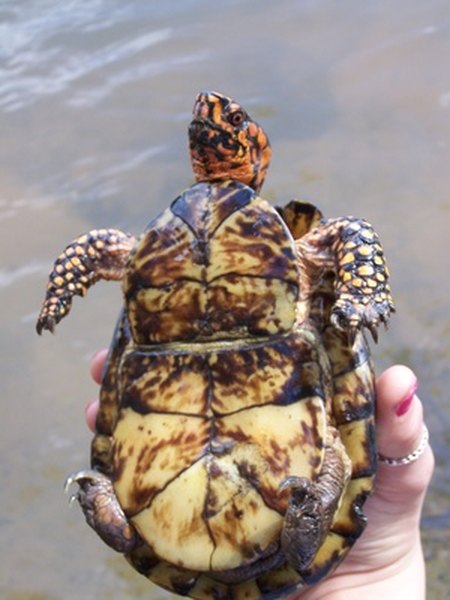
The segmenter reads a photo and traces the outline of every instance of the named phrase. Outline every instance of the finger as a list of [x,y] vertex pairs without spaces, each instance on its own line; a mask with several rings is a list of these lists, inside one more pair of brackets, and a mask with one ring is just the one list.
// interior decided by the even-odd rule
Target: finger
[[418,383],[416,376],[409,368],[402,366],[395,366],[386,370],[379,378],[377,382],[377,419],[379,452],[386,456],[394,457],[407,455],[416,444],[422,433],[422,427],[423,417],[421,404],[416,394]]
[[100,384],[101,382],[103,370],[104,365],[108,351],[106,349],[102,349],[94,354],[91,359],[90,366],[90,372],[92,377],[96,383]]
[[85,414],[86,422],[90,430],[95,433],[96,429],[95,427],[96,421],[96,417],[98,412],[99,406],[99,400],[95,399],[88,403],[85,408]]
[[[406,457],[417,449],[420,444],[424,434],[423,411],[422,403],[416,393],[418,385],[417,379],[413,372],[406,367],[398,365],[387,369],[380,377],[377,382],[377,431],[378,453],[385,457],[394,458]],[[399,500],[404,500],[412,506],[415,499],[419,499],[427,488],[433,468],[433,458],[431,450],[428,446],[423,454],[415,461],[405,465],[393,467],[380,461],[378,470],[376,491],[378,495],[384,494],[392,503],[396,500],[399,507]]]

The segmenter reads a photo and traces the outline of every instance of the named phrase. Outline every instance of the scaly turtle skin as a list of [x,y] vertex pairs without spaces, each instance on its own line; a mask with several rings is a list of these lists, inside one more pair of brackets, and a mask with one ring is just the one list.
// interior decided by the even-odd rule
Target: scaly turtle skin
[[73,295],[82,295],[99,279],[121,280],[125,303],[114,335],[102,384],[96,434],[92,446],[92,469],[79,472],[67,480],[80,484],[77,497],[89,523],[112,548],[122,553],[137,570],[162,587],[197,599],[278,597],[320,580],[335,568],[366,526],[362,507],[371,490],[376,466],[374,423],[374,379],[363,327],[375,336],[379,322],[386,322],[393,307],[383,252],[376,233],[367,222],[351,217],[325,220],[314,206],[296,200],[277,210],[258,196],[270,159],[270,145],[264,132],[237,103],[215,92],[198,95],[189,132],[191,156],[197,183],[177,197],[166,211],[150,223],[140,239],[116,230],[94,230],[72,242],[55,262],[36,329],[52,329],[69,312]]

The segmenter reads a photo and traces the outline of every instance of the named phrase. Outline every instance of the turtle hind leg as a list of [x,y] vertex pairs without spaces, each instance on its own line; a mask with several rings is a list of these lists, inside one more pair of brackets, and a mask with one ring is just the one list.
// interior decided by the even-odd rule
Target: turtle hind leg
[[139,543],[139,538],[134,528],[129,522],[122,509],[117,499],[110,479],[102,473],[92,470],[82,470],[68,478],[65,485],[66,492],[73,483],[79,483],[79,488],[73,498],[78,500],[85,516],[87,523],[92,527],[105,543],[115,550],[121,553],[127,553],[133,550]]
[[108,280],[118,280],[122,279],[124,268],[136,240],[132,235],[113,229],[91,230],[86,234],[80,236],[68,245],[56,260],[50,274],[45,298],[36,325],[36,329],[39,335],[45,329],[53,332],[57,323],[69,313],[74,295],[84,296],[87,292],[89,287],[101,279]]
[[289,564],[307,581],[309,574],[309,568],[328,533],[343,492],[351,475],[351,464],[343,445],[335,431],[326,442],[323,464],[317,479],[312,481],[305,477],[289,477],[283,482],[281,489],[290,488],[291,494],[284,521],[281,539],[282,549]]

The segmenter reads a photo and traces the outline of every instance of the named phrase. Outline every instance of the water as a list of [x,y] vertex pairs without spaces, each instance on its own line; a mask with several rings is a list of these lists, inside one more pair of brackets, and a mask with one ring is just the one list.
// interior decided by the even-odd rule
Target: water
[[[202,89],[217,89],[242,101],[268,129],[275,154],[264,194],[280,204],[297,195],[315,202],[329,215],[356,214],[370,219],[382,237],[391,268],[398,313],[376,351],[378,367],[404,361],[417,371],[438,465],[425,509],[423,527],[429,571],[429,598],[442,599],[449,588],[450,410],[448,401],[450,346],[448,236],[450,221],[450,5],[444,0],[363,3],[353,0],[338,4],[329,0],[253,0],[212,3],[205,0],[175,0],[171,2],[19,0],[0,2],[0,211],[1,377],[3,397],[0,411],[1,439],[0,595],[8,600],[149,597],[149,585],[108,549],[82,523],[78,509],[70,510],[61,489],[66,474],[87,464],[90,437],[83,420],[83,404],[97,392],[88,375],[89,356],[108,342],[120,303],[119,286],[107,283],[92,290],[88,299],[76,302],[72,316],[60,326],[55,336],[36,337],[34,325],[51,262],[69,240],[92,227],[113,226],[136,232],[192,180],[186,145],[186,128],[195,93]],[[151,598],[162,598],[163,592],[152,590]]]

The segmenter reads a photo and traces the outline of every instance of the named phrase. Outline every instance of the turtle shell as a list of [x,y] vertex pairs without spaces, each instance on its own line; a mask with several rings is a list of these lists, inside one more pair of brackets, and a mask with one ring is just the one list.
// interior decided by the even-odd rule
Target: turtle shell
[[[110,476],[119,502],[142,542],[127,555],[134,567],[162,587],[197,598],[255,598],[292,591],[297,585],[319,579],[343,555],[365,525],[359,508],[370,489],[374,469],[371,371],[365,341],[359,336],[353,352],[342,352],[341,340],[318,328],[313,318],[297,326],[296,309],[299,293],[299,276],[293,237],[279,213],[244,184],[229,182],[221,184],[198,183],[183,193],[148,228],[130,257],[123,284],[126,301],[113,341],[102,386],[100,410],[92,450],[92,466]],[[303,574],[290,567],[279,546],[290,494],[282,485],[292,474],[313,481],[323,467],[325,441],[331,423],[342,429],[342,439],[349,453],[355,454],[352,430],[360,426],[353,479],[346,486],[336,516],[311,568]]]
[[232,182],[223,185],[198,183],[174,201],[171,207],[150,224],[147,232],[132,256],[125,276],[124,287],[132,336],[137,344],[184,342],[256,335],[273,335],[287,332],[292,328],[295,318],[295,308],[298,295],[298,276],[293,241],[284,223],[269,204],[258,197],[252,189],[240,183]]

